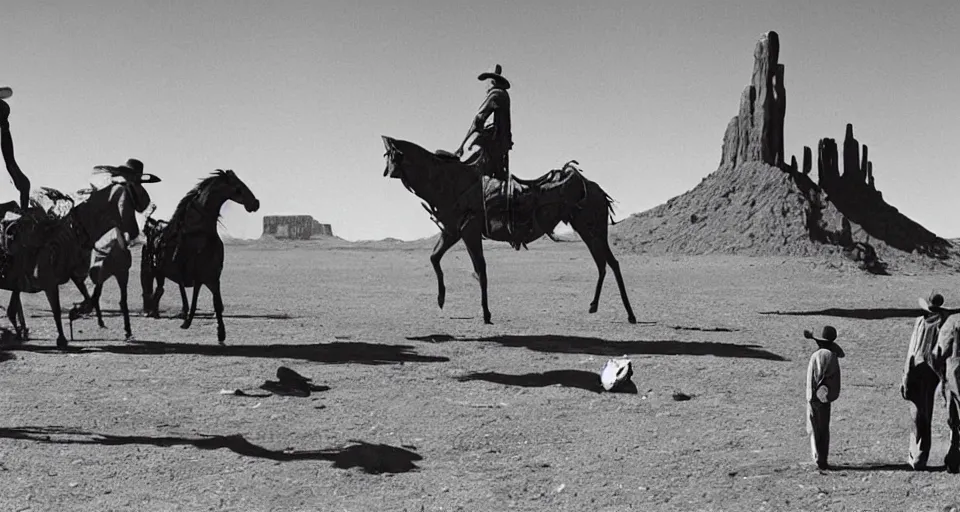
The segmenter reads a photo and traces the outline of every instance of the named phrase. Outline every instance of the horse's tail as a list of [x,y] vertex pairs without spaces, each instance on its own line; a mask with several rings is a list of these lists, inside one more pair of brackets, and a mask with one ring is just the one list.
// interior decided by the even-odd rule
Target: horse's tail
[[605,191],[601,188],[600,190],[603,192],[609,214],[610,225],[615,225],[618,223],[614,218],[615,211],[614,206],[615,200]]
[[590,180],[585,177],[583,171],[579,166],[579,162],[575,160],[570,160],[561,168],[565,170],[569,169],[576,173],[580,177],[584,184],[584,199],[586,199],[588,192],[588,188],[590,184],[596,187],[598,191],[602,194],[608,211],[608,216],[610,221],[610,225],[616,225],[617,223],[614,219],[614,206],[615,200],[598,184]]

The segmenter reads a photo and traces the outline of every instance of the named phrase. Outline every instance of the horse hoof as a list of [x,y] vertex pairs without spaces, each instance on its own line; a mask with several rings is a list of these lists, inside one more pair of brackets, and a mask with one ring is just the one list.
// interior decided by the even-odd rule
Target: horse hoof
[[636,324],[637,322],[637,320],[635,316],[632,316],[628,317],[628,322],[632,324]]
[[218,341],[220,345],[224,345],[224,342],[226,338],[226,334],[224,329],[218,329]]
[[186,321],[180,325],[181,330],[182,329],[187,329],[190,327],[191,323]]
[[58,348],[63,349],[69,348],[68,347],[68,342],[66,338],[64,336],[60,336],[57,340],[56,344]]
[[591,304],[588,311],[591,314],[596,313],[598,310],[598,306],[593,304]]
[[135,342],[136,340],[132,334],[128,334],[126,335],[125,336],[125,341],[128,342]]
[[98,326],[102,329],[106,329],[107,327],[104,323],[100,322]]
[[484,324],[488,325],[492,325],[493,323],[491,320],[491,316],[489,315],[485,315],[484,318]]

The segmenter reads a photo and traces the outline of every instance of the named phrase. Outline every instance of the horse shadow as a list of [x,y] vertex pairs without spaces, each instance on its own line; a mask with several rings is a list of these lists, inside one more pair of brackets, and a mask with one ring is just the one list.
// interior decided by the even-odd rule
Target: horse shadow
[[827,308],[827,309],[807,311],[763,311],[758,314],[765,315],[798,316],[829,316],[845,318],[852,318],[868,320],[877,320],[893,318],[915,318],[924,314],[924,312],[918,308]]
[[538,352],[584,354],[615,357],[626,355],[686,355],[760,359],[776,361],[788,361],[784,357],[764,349],[757,345],[744,345],[720,342],[692,342],[671,340],[631,341],[613,341],[600,338],[562,335],[501,335],[485,337],[456,337],[445,334],[433,334],[425,336],[411,336],[406,340],[435,343],[454,342],[471,342],[494,343],[507,347],[522,348]]
[[[154,341],[137,341],[120,344],[89,347],[70,346],[75,353],[82,354],[105,352],[124,355],[157,355],[176,354],[277,359],[289,359],[330,364],[353,364],[380,365],[406,363],[449,362],[448,357],[423,355],[416,353],[411,345],[389,345],[360,342],[338,342],[310,344],[231,345],[223,346],[210,344],[173,343]],[[55,346],[24,345],[6,347],[7,350],[34,352],[63,352]]]
[[[273,313],[251,314],[237,313],[233,314],[223,313],[222,316],[225,319],[248,319],[271,320],[293,320],[301,317],[299,317],[284,313]],[[105,318],[122,317],[122,312],[118,309],[109,309],[101,308],[101,316]],[[211,312],[201,312],[199,311],[194,314],[194,319],[206,319],[211,320],[216,318],[215,313]],[[178,320],[182,320],[182,313],[178,310],[174,313],[161,315],[158,319]],[[45,314],[39,314],[35,313],[28,316],[31,318],[47,318],[53,313],[46,309]],[[80,318],[95,318],[95,313],[91,312]],[[129,313],[132,318],[140,315],[132,310]]]
[[282,462],[309,460],[322,460],[332,462],[334,467],[341,469],[359,468],[368,474],[403,473],[419,469],[415,462],[424,459],[409,446],[397,447],[383,444],[375,444],[352,440],[350,445],[341,448],[314,450],[273,450],[251,443],[240,434],[224,435],[203,435],[199,437],[167,436],[130,436],[105,434],[70,428],[49,426],[51,427],[24,427],[0,428],[0,438],[24,440],[47,444],[67,444],[112,446],[137,445],[161,447],[192,446],[201,450],[226,449],[243,456]]
[[927,466],[918,470],[905,463],[888,463],[881,462],[877,463],[851,464],[829,464],[828,469],[832,471],[892,471],[921,472],[938,472],[946,470],[946,466]]
[[[479,381],[485,381],[509,386],[528,387],[545,387],[556,386],[580,389],[595,393],[601,393],[605,391],[602,386],[599,377],[596,373],[580,370],[557,370],[545,372],[515,375],[492,372],[474,372],[457,378],[460,382]],[[636,386],[632,381],[628,381],[616,392],[632,394],[638,394]]]

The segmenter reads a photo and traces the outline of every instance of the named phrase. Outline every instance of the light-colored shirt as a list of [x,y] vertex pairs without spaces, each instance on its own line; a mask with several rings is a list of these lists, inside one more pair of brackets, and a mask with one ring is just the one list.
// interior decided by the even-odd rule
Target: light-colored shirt
[[960,394],[960,348],[958,344],[960,340],[960,314],[953,314],[946,319],[940,328],[935,346],[933,350],[934,368],[946,381],[947,388],[954,393]]
[[814,352],[809,361],[807,372],[807,379],[806,398],[808,402],[815,399],[817,390],[820,386],[825,386],[828,388],[827,401],[832,402],[839,398],[841,386],[841,378],[840,369],[837,356],[829,350],[821,348]]

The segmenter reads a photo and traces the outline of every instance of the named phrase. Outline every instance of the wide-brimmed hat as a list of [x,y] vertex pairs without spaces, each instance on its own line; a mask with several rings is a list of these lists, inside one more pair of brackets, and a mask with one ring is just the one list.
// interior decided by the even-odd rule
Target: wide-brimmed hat
[[12,88],[8,87],[0,87],[0,100],[3,100],[8,98],[12,96],[13,93]]
[[837,337],[837,331],[833,326],[825,325],[822,329],[820,337],[815,336],[811,330],[804,330],[803,334],[805,338],[814,340],[820,348],[823,348],[835,353],[839,357],[844,357],[844,352],[835,341]]
[[919,298],[918,301],[921,308],[925,311],[931,313],[938,313],[944,311],[943,305],[944,303],[944,299],[942,295],[937,293],[932,293],[927,299]]
[[136,159],[131,158],[124,164],[120,166],[106,166],[108,165],[95,166],[94,169],[104,171],[114,176],[141,183],[154,183],[162,181],[158,176],[143,172],[143,163]]
[[492,79],[498,82],[503,89],[507,89],[510,88],[510,82],[506,78],[502,76],[502,68],[500,64],[497,64],[492,72],[490,71],[482,73],[478,76],[478,80],[483,80]]

